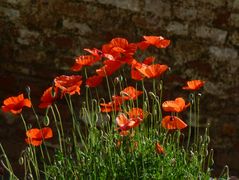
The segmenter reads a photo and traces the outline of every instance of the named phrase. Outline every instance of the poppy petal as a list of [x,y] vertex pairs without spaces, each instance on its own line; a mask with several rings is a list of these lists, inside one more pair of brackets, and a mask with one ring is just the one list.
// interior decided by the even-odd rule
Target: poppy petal
[[132,99],[133,100],[137,99],[139,95],[143,94],[143,91],[139,91],[134,88],[135,87],[129,86],[127,87],[119,93],[123,96],[125,96],[125,98]]
[[25,139],[25,140],[27,144],[30,144],[34,146],[40,146],[41,145],[43,141],[41,140],[34,139],[28,138]]
[[126,125],[126,123],[127,125],[129,121],[128,118],[124,115],[126,114],[120,113],[116,118],[116,122],[119,127],[122,127]]
[[144,109],[138,108],[131,108],[127,113],[130,119],[131,118],[138,118],[142,119],[146,118],[146,114],[147,115],[143,110]]
[[44,139],[48,139],[53,137],[53,133],[51,128],[47,127],[45,127],[41,129],[43,136]]
[[62,93],[61,98],[62,98],[64,94],[68,94],[72,95],[76,93],[78,93],[80,96],[80,87],[82,83],[82,76],[78,75],[72,75],[70,76],[63,75],[56,77],[54,80],[55,86],[62,90]]
[[154,62],[156,58],[152,56],[153,57],[148,57],[143,60],[143,64],[149,65],[153,63]]
[[5,112],[9,112],[9,111],[14,114],[18,114],[22,112],[22,108],[25,106],[27,107],[31,107],[31,101],[28,99],[26,98],[25,100],[23,94],[21,94],[17,96],[13,96],[8,98],[3,101],[2,110]]
[[165,154],[164,148],[160,145],[161,144],[157,142],[155,145],[155,147],[157,154]]
[[187,127],[187,124],[182,121],[181,119],[176,116],[165,116],[162,121],[162,123],[161,121],[163,127],[169,130],[183,129]]
[[144,79],[144,77],[137,69],[131,68],[131,78],[134,80],[140,81]]
[[42,137],[40,129],[36,128],[33,128],[31,129],[27,131],[26,130],[26,135],[28,138],[37,139],[41,139]]
[[57,99],[58,89],[56,87],[52,88],[54,87],[49,87],[49,88],[45,90],[41,98],[41,102],[38,107],[41,108],[46,108],[52,105],[52,103]]
[[87,77],[86,84],[89,88],[90,87],[96,87],[100,85],[103,79],[103,77],[98,75],[93,75],[95,76],[92,76],[88,78]]
[[190,90],[191,90],[195,91],[199,89],[203,86],[204,86],[205,82],[206,81],[196,80],[190,80],[192,81],[187,81],[187,86],[185,86],[181,89]]
[[137,66],[136,67],[137,70],[141,73],[148,78],[155,78],[159,76],[165,72],[168,68],[168,66],[166,65],[156,64],[152,65],[148,65],[142,64],[142,66],[141,67]]

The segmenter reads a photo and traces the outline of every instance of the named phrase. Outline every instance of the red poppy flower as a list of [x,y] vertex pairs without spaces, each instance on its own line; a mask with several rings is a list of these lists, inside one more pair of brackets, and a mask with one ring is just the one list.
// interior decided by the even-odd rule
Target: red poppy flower
[[128,41],[126,39],[122,38],[113,38],[109,44],[107,44],[103,45],[102,50],[103,53],[105,54],[109,54],[113,56],[114,58],[114,60],[119,61],[122,63],[126,63],[130,65],[132,60],[133,60],[132,56],[133,56],[137,49],[137,45],[133,43],[128,43]]
[[115,58],[119,58],[120,55],[123,54],[126,56],[133,56],[137,48],[137,46],[135,44],[131,43],[129,44],[127,40],[123,38],[115,38],[111,40],[109,44],[103,45],[102,50],[105,53],[113,55]]
[[122,130],[119,132],[120,136],[125,136],[129,135],[129,131],[127,129],[126,131]]
[[114,95],[113,97],[112,95],[112,99],[114,103],[118,105],[122,105],[125,100],[128,100],[128,98],[124,96],[118,96]]
[[142,74],[148,78],[154,78],[158,77],[165,72],[168,68],[168,66],[166,65],[157,64],[149,65],[142,64],[141,66],[136,66],[136,69]]
[[30,100],[26,98],[25,100],[23,94],[21,94],[19,95],[14,97],[14,96],[8,98],[3,101],[2,110],[5,112],[10,112],[14,114],[18,114],[22,112],[22,108],[25,106],[30,108],[31,106],[32,105]]
[[104,103],[100,103],[101,108],[101,112],[109,112],[116,111],[120,111],[121,109],[119,105],[120,104],[116,104],[113,100],[113,102]]
[[90,66],[96,62],[100,60],[101,57],[100,56],[86,55],[82,55],[80,56],[75,59],[75,63],[71,69],[71,70],[75,71],[79,71],[85,66]]
[[142,121],[145,117],[146,119],[147,113],[142,110],[144,109],[138,108],[133,108],[131,109],[127,112],[127,113],[130,119],[131,118],[136,118],[139,117]]
[[184,86],[183,89],[188,90],[190,90],[195,91],[199,89],[203,86],[204,86],[205,82],[206,81],[196,80],[190,80],[192,81],[187,81],[187,86]]
[[148,65],[153,64],[151,63],[155,61],[155,57],[148,57],[144,59],[142,63],[137,62],[135,59],[132,60],[131,65],[132,65],[131,68],[131,78],[135,80],[139,81],[143,80],[145,76],[139,71],[136,68],[136,67],[141,68],[142,68],[142,64]]
[[101,50],[99,50],[96,48],[91,49],[85,48],[84,50],[88,52],[92,55],[96,57],[101,58],[102,54],[103,54]]
[[143,94],[143,91],[139,91],[134,88],[135,87],[129,86],[127,87],[119,93],[123,96],[124,96],[125,99],[130,100],[130,99],[133,100],[137,99],[139,95]]
[[31,129],[26,132],[26,134],[27,138],[25,139],[26,143],[30,144],[34,146],[38,146],[42,144],[43,140],[48,139],[53,137],[52,129],[48,127],[46,127],[41,129],[35,128]]
[[65,94],[67,93],[68,94],[72,95],[76,93],[80,94],[80,87],[82,83],[82,76],[76,75],[69,76],[63,75],[59,76],[54,79],[55,86],[62,90],[62,93],[61,97]]
[[137,69],[133,68],[131,68],[131,77],[133,80],[140,81],[144,79],[144,77]]
[[187,108],[189,105],[190,107],[190,103],[186,104],[185,105],[185,100],[183,98],[179,97],[180,98],[176,98],[175,100],[168,101],[165,101],[162,105],[163,110],[167,112],[180,112]]
[[58,94],[57,90],[58,91],[56,87],[54,87],[54,91],[52,87],[50,87],[46,90],[45,90],[41,98],[41,103],[39,104],[39,108],[46,108],[52,105],[52,104],[57,98],[57,92]]
[[91,87],[96,87],[101,84],[103,77],[98,75],[93,75],[95,76],[90,76],[92,77],[87,78],[86,82],[86,86]]
[[142,120],[143,119],[138,118],[140,117],[134,118],[132,118],[128,119],[125,114],[121,113],[116,117],[116,122],[119,127],[120,130],[122,131],[126,131],[130,129],[138,126]]
[[162,121],[162,123],[161,121],[163,127],[169,130],[183,129],[187,127],[187,124],[182,121],[179,117],[175,116],[165,116]]
[[106,58],[110,60],[114,60],[113,56],[109,54],[104,53],[100,50],[96,49],[98,48],[89,49],[85,48],[84,50],[88,52],[94,56],[98,59],[101,59],[102,57]]
[[157,47],[158,48],[165,48],[169,46],[170,42],[170,40],[165,39],[161,36],[144,36],[142,37],[146,40],[144,41],[143,41],[137,44],[138,47],[142,50],[144,50],[148,48],[148,46],[152,45]]
[[161,144],[157,142],[155,145],[155,149],[157,154],[165,154],[164,148],[160,145]]
[[104,61],[104,63],[105,65],[99,69],[96,70],[96,72],[98,75],[103,77],[112,75],[115,71],[117,71],[121,66],[121,62],[119,61],[111,60],[108,60]]
[[155,57],[151,56],[152,57],[148,57],[143,60],[143,64],[149,65],[153,63],[155,61]]

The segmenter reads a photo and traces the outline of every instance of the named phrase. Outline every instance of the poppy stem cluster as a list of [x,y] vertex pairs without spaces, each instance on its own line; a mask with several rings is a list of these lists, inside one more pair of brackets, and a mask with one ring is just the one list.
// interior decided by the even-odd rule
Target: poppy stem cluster
[[[25,169],[25,179],[29,174],[37,179],[74,179],[78,177],[85,179],[147,179],[151,178],[162,179],[178,179],[174,172],[184,174],[180,178],[190,179],[208,177],[210,172],[211,157],[207,158],[206,152],[209,138],[199,140],[199,130],[195,131],[197,145],[202,142],[203,146],[196,149],[199,155],[195,157],[190,157],[188,147],[185,151],[180,139],[182,131],[189,126],[181,119],[182,113],[190,107],[190,115],[188,139],[191,135],[191,114],[196,112],[197,126],[199,125],[199,99],[189,103],[182,97],[177,97],[173,100],[168,100],[161,103],[163,98],[163,75],[167,73],[169,66],[159,63],[156,57],[145,57],[145,51],[150,48],[164,49],[170,45],[170,40],[166,39],[161,36],[143,36],[143,40],[132,44],[125,38],[114,38],[100,48],[84,49],[87,54],[76,57],[71,70],[76,74],[56,76],[53,80],[53,84],[44,91],[40,99],[39,107],[44,113],[44,118],[37,118],[38,127],[30,126],[25,122],[22,112],[23,108],[33,108],[31,98],[24,98],[23,94],[7,98],[3,101],[2,110],[16,115],[20,114],[23,120],[26,132],[25,140],[27,147],[22,156]],[[196,92],[206,83],[200,80],[190,80],[181,89]],[[81,95],[84,85],[87,90],[81,100],[82,107],[76,106],[77,101],[72,100],[73,95]],[[43,169],[38,164],[38,148],[41,153]],[[101,94],[100,90],[104,89],[104,80],[107,84],[108,91]],[[109,95],[110,100],[106,101],[100,96]],[[86,70],[90,66],[91,72],[89,78]],[[53,148],[54,155],[50,156],[49,148]],[[69,109],[69,117],[65,108],[65,102]],[[44,160],[46,150],[49,163]],[[118,77],[119,69],[123,69],[120,78]],[[84,69],[86,78],[80,73]],[[114,88],[111,93],[111,79]],[[114,83],[111,77],[116,77]],[[151,92],[147,87],[153,87]],[[152,83],[146,87],[145,83]],[[201,168],[194,168],[195,164]],[[92,93],[94,88],[96,94]]]

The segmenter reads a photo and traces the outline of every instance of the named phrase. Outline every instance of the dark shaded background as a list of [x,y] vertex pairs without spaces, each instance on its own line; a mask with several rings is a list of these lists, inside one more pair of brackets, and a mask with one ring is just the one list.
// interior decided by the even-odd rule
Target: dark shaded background
[[[178,95],[180,87],[189,79],[202,79],[207,81],[201,102],[201,120],[211,124],[211,145],[215,151],[216,174],[222,170],[224,165],[229,164],[232,175],[239,175],[239,119],[238,76],[239,58],[238,54],[239,46],[239,0],[134,0],[11,0],[0,0],[0,102],[7,97],[24,92],[26,86],[30,86],[32,95],[37,104],[44,89],[50,85],[53,78],[58,75],[65,74],[71,74],[68,68],[73,65],[75,56],[81,54],[83,48],[101,47],[102,44],[108,42],[113,38],[118,36],[126,38],[131,42],[140,41],[143,35],[161,35],[172,40],[170,47],[165,50],[153,50],[150,55],[158,56],[159,62],[167,63],[172,68],[172,72],[168,78],[166,95],[172,99]],[[18,118],[2,114],[0,121],[0,139],[13,163],[18,164],[18,158],[21,151],[24,147],[24,131]]]

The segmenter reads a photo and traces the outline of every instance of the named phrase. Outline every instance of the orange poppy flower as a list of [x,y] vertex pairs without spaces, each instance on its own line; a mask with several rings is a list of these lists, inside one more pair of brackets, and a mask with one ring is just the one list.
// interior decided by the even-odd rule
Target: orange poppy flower
[[134,88],[135,87],[129,86],[127,87],[119,93],[121,94],[121,95],[128,100],[131,100],[129,99],[133,100],[137,99],[139,95],[143,94],[143,91],[139,91]]
[[179,117],[175,116],[165,116],[162,121],[162,123],[161,121],[163,127],[169,130],[174,130],[179,129],[179,130],[183,129],[187,127],[187,124],[182,121]]
[[137,45],[141,50],[145,50],[146,49],[151,45],[156,46],[158,48],[165,48],[169,46],[170,42],[170,40],[165,39],[161,36],[144,36],[142,37],[146,40],[144,41],[143,41],[137,44]]
[[129,131],[127,129],[126,131],[122,130],[121,130],[119,134],[122,136],[126,136],[129,135]]
[[14,114],[18,114],[22,112],[22,108],[25,106],[30,108],[32,105],[30,100],[26,98],[25,100],[23,94],[21,94],[17,96],[13,96],[8,98],[3,101],[2,110],[5,112],[10,112]]
[[125,114],[121,113],[116,117],[116,122],[119,127],[120,130],[122,131],[126,131],[130,129],[138,126],[142,120],[138,117],[136,118],[132,118],[128,119]]
[[100,50],[96,49],[98,48],[89,49],[85,48],[84,50],[88,52],[94,56],[98,59],[101,59],[102,57],[106,58],[110,60],[114,60],[113,56],[109,54],[104,53]]
[[68,94],[72,95],[76,93],[78,93],[80,96],[80,87],[82,83],[82,76],[78,75],[66,76],[67,75],[63,75],[56,77],[54,80],[55,86],[62,90],[62,94],[61,96],[62,98],[64,94]]
[[206,81],[196,80],[190,80],[192,81],[187,81],[187,86],[184,86],[182,89],[195,91],[199,89],[203,86],[204,86],[205,82]]
[[113,103],[114,102],[116,103],[114,104],[122,105],[125,100],[128,100],[128,98],[124,96],[117,96],[116,95],[112,96]]
[[136,69],[137,66],[139,69],[142,68],[142,64],[148,65],[153,64],[151,63],[155,61],[155,57],[148,57],[144,59],[142,63],[137,62],[135,59],[132,60],[131,65],[132,65],[131,68],[131,78],[135,80],[139,81],[143,80],[145,76]]
[[157,154],[165,154],[164,148],[160,145],[161,144],[157,142],[155,145],[155,149]]
[[153,63],[155,61],[155,57],[151,56],[152,57],[148,57],[143,60],[143,64],[149,65]]
[[165,72],[168,68],[168,66],[166,65],[157,64],[149,65],[142,64],[141,66],[136,66],[136,69],[142,74],[148,78],[154,78],[158,77]]
[[93,75],[95,76],[90,76],[92,77],[87,78],[86,82],[86,86],[91,87],[96,87],[101,84],[103,77],[98,75]]
[[162,105],[163,110],[167,112],[180,112],[184,110],[189,106],[190,106],[190,103],[186,104],[185,105],[185,100],[183,98],[179,97],[180,98],[176,98],[175,100],[168,101],[165,101]]
[[144,79],[144,77],[137,69],[133,68],[131,68],[131,78],[134,80],[140,81]]
[[120,104],[116,104],[113,100],[113,102],[104,103],[100,103],[101,108],[101,112],[109,112],[116,111],[120,111],[121,109],[119,105]]
[[54,91],[52,87],[50,87],[46,90],[45,90],[41,98],[41,103],[39,104],[39,108],[46,108],[52,105],[52,104],[57,98],[57,91],[58,91],[56,87],[54,87]]
[[99,50],[96,48],[91,49],[85,48],[83,49],[88,52],[94,56],[97,57],[101,58],[102,54],[103,54],[101,50]]
[[42,144],[43,140],[48,139],[53,137],[53,133],[51,128],[47,127],[41,129],[35,128],[31,129],[27,131],[26,130],[26,134],[27,138],[25,139],[26,143],[30,144],[34,146],[38,146]]
[[108,60],[104,61],[104,63],[105,65],[99,69],[96,70],[96,72],[98,75],[103,77],[112,75],[115,71],[116,71],[121,67],[121,63],[120,61],[112,60]]
[[101,57],[100,56],[86,55],[82,55],[80,56],[75,59],[75,63],[72,67],[71,70],[75,71],[79,71],[85,66],[90,66],[96,62],[100,60]]
[[103,53],[110,54],[114,56],[116,58],[120,58],[121,54],[124,54],[126,56],[133,56],[137,48],[137,46],[135,44],[131,43],[129,44],[127,40],[123,38],[115,38],[111,40],[109,44],[103,45],[102,49]]
[[141,68],[141,63],[139,62],[135,59],[134,58],[131,62],[131,78],[135,80],[138,80],[139,81],[144,79],[144,76],[136,69],[135,68],[136,66],[140,66]]
[[145,117],[146,119],[147,113],[142,110],[144,109],[138,108],[133,108],[131,109],[127,112],[127,113],[130,119],[131,118],[136,118],[139,117],[142,121]]

